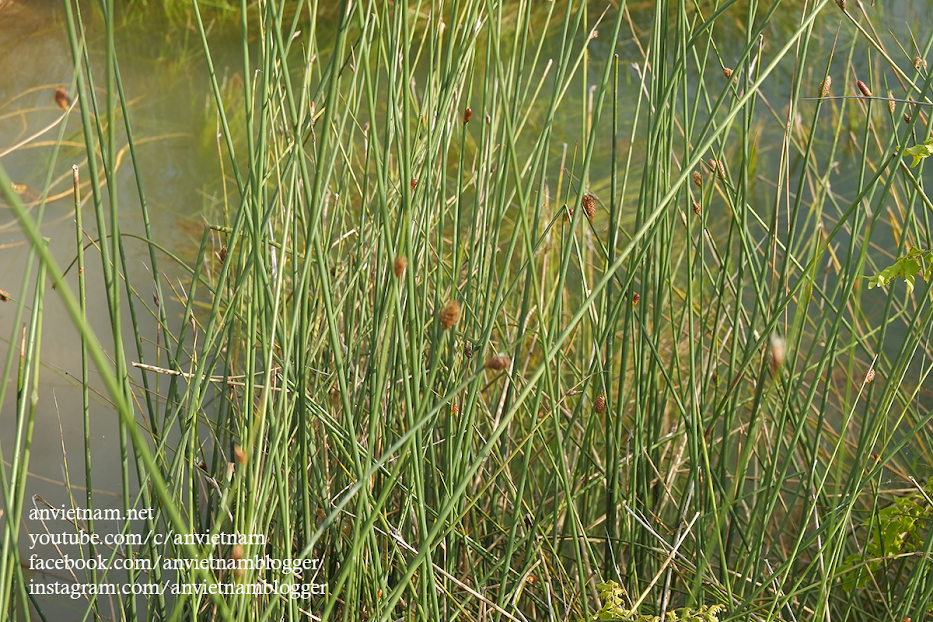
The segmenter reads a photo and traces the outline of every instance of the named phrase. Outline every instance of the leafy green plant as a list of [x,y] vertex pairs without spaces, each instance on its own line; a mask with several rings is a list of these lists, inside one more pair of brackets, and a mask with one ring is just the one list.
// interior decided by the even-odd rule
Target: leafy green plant
[[[917,552],[923,544],[922,534],[928,530],[928,521],[933,515],[933,508],[920,492],[910,495],[896,498],[892,504],[878,511],[876,515],[867,517],[862,523],[862,528],[869,530],[870,538],[865,546],[864,554],[854,553],[846,557],[840,568],[843,578],[842,586],[848,592],[855,588],[864,588],[872,578],[885,568],[890,560],[905,552]],[[933,492],[933,485],[928,483],[925,488],[927,493]],[[865,569],[859,568],[864,560]]]
[[625,589],[613,580],[605,583],[597,583],[596,588],[599,593],[599,598],[603,604],[595,614],[594,619],[599,620],[630,620],[634,622],[719,622],[718,614],[726,609],[726,605],[704,605],[698,609],[684,607],[666,612],[663,617],[646,614],[639,615],[635,610],[626,608],[625,604],[626,596]]
[[593,618],[597,620],[621,620],[635,622],[719,622],[718,614],[726,609],[725,605],[718,604],[708,606],[704,605],[697,609],[686,607],[672,610],[665,613],[664,617],[646,614],[638,615],[636,611],[626,608],[626,591],[615,581],[597,584],[599,597],[603,604]]
[[905,155],[912,156],[913,160],[911,164],[911,168],[918,166],[921,161],[933,154],[933,136],[921,143],[905,149]]
[[933,275],[933,250],[927,250],[915,248],[897,259],[895,263],[885,268],[874,276],[869,278],[869,289],[888,285],[894,278],[903,278],[907,286],[909,293],[913,291],[917,275],[928,282]]

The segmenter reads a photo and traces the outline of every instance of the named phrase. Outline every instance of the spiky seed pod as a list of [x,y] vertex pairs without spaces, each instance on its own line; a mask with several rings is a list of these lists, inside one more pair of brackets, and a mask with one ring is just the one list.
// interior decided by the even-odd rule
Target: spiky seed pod
[[872,97],[872,93],[868,86],[862,81],[858,79],[857,84],[858,88],[865,97]]
[[511,359],[509,356],[502,354],[498,354],[485,361],[484,367],[489,370],[496,371],[504,370],[511,366]]
[[825,97],[829,95],[832,82],[831,76],[827,75],[823,81],[820,86],[820,96]]
[[695,214],[699,216],[701,213],[701,207],[699,203],[694,201],[692,204],[692,208]]
[[697,187],[702,187],[702,179],[701,175],[698,171],[694,171],[692,176],[693,182]]
[[403,256],[397,256],[394,261],[393,267],[395,276],[398,278],[402,278],[408,266],[408,261],[407,257]]
[[450,300],[441,311],[440,316],[441,325],[445,331],[452,327],[459,321],[461,313],[461,305],[455,300]]
[[473,347],[471,341],[465,341],[463,345],[463,352],[466,358],[471,359],[473,355]]
[[639,303],[640,299],[640,294],[637,292],[633,294],[632,301],[632,306],[634,307]]
[[777,373],[783,365],[785,358],[785,340],[777,335],[772,335],[770,342],[769,365],[771,369],[772,373]]
[[248,460],[248,456],[246,452],[238,445],[234,445],[234,455],[237,462],[241,466],[246,464]]
[[596,214],[596,203],[594,195],[590,194],[587,194],[582,197],[582,205],[584,212],[591,223],[594,219]]
[[601,393],[594,399],[594,411],[598,414],[603,414],[607,411],[607,406],[605,394]]
[[867,371],[864,378],[864,384],[866,384],[870,383],[874,380],[876,373],[874,369],[875,368],[872,368]]
[[57,104],[63,110],[68,108],[70,104],[70,100],[64,87],[61,86],[56,89],[54,97]]
[[467,123],[471,120],[472,116],[472,109],[468,107],[465,111],[463,117],[463,123],[465,124]]
[[727,68],[723,68],[723,75],[728,79],[732,78],[733,72],[734,71],[730,68],[726,67]]
[[916,70],[920,70],[921,68],[926,69],[927,65],[926,61],[919,56],[916,56],[913,61],[913,66]]
[[888,95],[889,101],[887,102],[889,113],[893,116],[895,110],[896,104],[894,97],[893,92],[889,90]]

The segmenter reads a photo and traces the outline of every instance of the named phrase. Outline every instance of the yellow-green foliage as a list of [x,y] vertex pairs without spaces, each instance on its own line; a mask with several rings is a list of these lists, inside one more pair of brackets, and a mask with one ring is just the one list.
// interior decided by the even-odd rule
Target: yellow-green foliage
[[885,286],[895,278],[899,277],[905,280],[909,293],[913,291],[915,277],[919,276],[925,280],[933,279],[933,250],[912,249],[905,255],[898,258],[894,264],[884,269],[873,277],[869,277],[869,288]]
[[[927,524],[933,512],[921,493],[895,499],[894,503],[882,509],[875,515],[868,518],[862,523],[862,527],[870,530],[870,538],[865,545],[864,556],[866,571],[856,572],[862,565],[863,556],[856,553],[849,555],[841,566],[843,578],[842,586],[847,593],[856,587],[861,588],[866,586],[873,575],[884,570],[888,562],[904,552],[916,552],[922,547]],[[929,495],[933,491],[933,486],[927,484],[926,491]]]
[[603,605],[595,615],[595,620],[622,620],[636,622],[720,622],[717,614],[726,608],[722,605],[702,606],[698,609],[686,607],[666,612],[664,618],[652,615],[638,615],[636,611],[627,609],[625,605],[625,590],[614,581],[610,581],[596,586]]

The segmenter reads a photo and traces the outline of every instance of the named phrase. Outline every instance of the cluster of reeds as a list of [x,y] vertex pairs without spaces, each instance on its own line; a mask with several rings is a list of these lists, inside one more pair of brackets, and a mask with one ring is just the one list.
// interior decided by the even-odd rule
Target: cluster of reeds
[[[44,283],[54,283],[82,338],[84,402],[91,386],[107,395],[118,417],[124,505],[158,508],[146,531],[264,534],[263,547],[146,546],[124,553],[145,558],[317,558],[323,562],[315,574],[129,572],[126,581],[327,583],[326,594],[310,599],[212,595],[119,600],[120,616],[130,619],[585,620],[601,608],[599,585],[611,580],[625,616],[658,615],[684,606],[742,620],[920,619],[933,591],[927,557],[933,548],[920,477],[933,443],[928,375],[933,354],[930,284],[867,290],[864,279],[913,246],[932,248],[931,204],[920,173],[902,163],[921,115],[902,125],[868,100],[824,100],[836,71],[836,89],[858,94],[818,35],[827,18],[853,32],[844,66],[870,45],[918,103],[930,94],[930,74],[889,57],[869,27],[831,2],[690,4],[657,0],[648,12],[570,2],[344,2],[335,16],[312,1],[241,3],[242,132],[234,129],[197,0],[191,6],[221,131],[218,143],[224,202],[210,215],[193,258],[177,259],[147,232],[152,283],[130,283],[114,185],[96,182],[116,165],[118,119],[138,169],[115,48],[113,0],[106,0],[106,69],[90,75],[81,22],[70,0],[64,0],[88,163],[112,335],[94,335],[86,318],[83,253],[67,280],[23,207],[0,168],[0,185],[31,243],[35,297],[10,303],[29,317],[27,337],[6,355],[3,380],[18,369],[20,435],[2,479],[6,517],[0,576],[0,605],[7,611],[31,611],[16,547],[35,402]],[[870,547],[874,533],[896,533],[883,508],[907,495],[920,510],[901,539]],[[779,104],[762,93],[781,71],[789,84]],[[759,155],[762,126],[780,138],[768,161]],[[837,184],[836,160],[856,157],[857,173]],[[161,276],[170,260],[186,287],[170,289]],[[136,198],[149,222],[142,183]],[[730,19],[728,44],[717,32]],[[773,23],[790,10],[793,25]],[[135,343],[122,339],[128,321]]]

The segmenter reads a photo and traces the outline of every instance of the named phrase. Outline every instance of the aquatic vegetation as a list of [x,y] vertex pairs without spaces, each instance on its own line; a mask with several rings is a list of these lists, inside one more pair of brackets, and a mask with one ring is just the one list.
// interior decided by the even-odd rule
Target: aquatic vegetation
[[[933,337],[928,252],[933,235],[922,175],[929,149],[909,147],[924,116],[918,103],[932,96],[919,59],[933,44],[933,32],[895,60],[871,29],[841,3],[653,2],[636,6],[463,0],[445,3],[190,2],[181,18],[208,101],[200,153],[216,157],[218,175],[203,182],[207,208],[178,224],[171,235],[194,242],[183,252],[153,234],[139,135],[118,59],[119,19],[104,0],[100,57],[91,53],[77,3],[65,0],[64,23],[77,72],[63,99],[46,86],[42,105],[78,126],[88,159],[64,170],[73,190],[75,233],[66,251],[49,245],[40,228],[45,194],[60,175],[63,134],[49,144],[49,177],[32,214],[2,167],[0,188],[29,246],[28,270],[2,306],[13,317],[0,392],[14,403],[15,437],[3,449],[4,548],[0,552],[0,609],[29,615],[55,604],[25,587],[44,583],[20,556],[31,446],[44,402],[42,337],[47,296],[56,296],[74,326],[81,368],[66,370],[80,392],[83,453],[66,459],[68,503],[89,508],[102,504],[91,466],[94,427],[107,420],[122,511],[140,516],[120,529],[164,535],[120,550],[127,559],[173,561],[166,567],[126,570],[121,582],[202,587],[161,597],[82,602],[89,618],[214,620],[456,620],[463,619],[688,621],[814,619],[901,620],[932,600],[928,492],[897,490],[933,463]],[[907,124],[870,90],[889,90],[881,69],[900,78]],[[122,160],[132,163],[133,195],[110,184]],[[284,592],[245,594],[240,587],[275,583]],[[283,573],[240,562],[267,558],[287,567]],[[235,63],[216,51],[238,35]],[[865,72],[855,81],[851,68],[868,49]],[[140,211],[138,229],[123,226],[129,209]],[[229,31],[210,14],[230,9]],[[94,586],[101,576],[90,572],[73,583]],[[88,245],[85,217],[97,232]],[[919,157],[912,170],[900,155]]]

